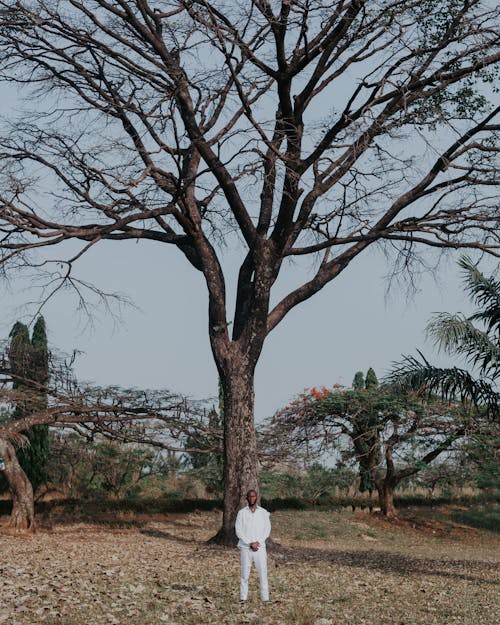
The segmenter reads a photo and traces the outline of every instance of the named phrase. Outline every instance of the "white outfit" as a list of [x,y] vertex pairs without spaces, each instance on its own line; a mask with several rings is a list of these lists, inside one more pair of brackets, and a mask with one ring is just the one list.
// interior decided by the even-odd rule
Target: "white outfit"
[[[238,547],[240,550],[241,568],[240,591],[240,599],[246,602],[248,594],[248,584],[252,563],[253,561],[259,576],[260,588],[260,592],[262,601],[269,601],[269,595],[267,573],[267,557],[265,540],[269,537],[271,529],[270,519],[270,515],[268,511],[258,505],[253,513],[248,505],[237,513],[235,528],[236,534],[239,540]],[[251,542],[259,542],[260,546],[257,551],[253,551],[250,547]]]

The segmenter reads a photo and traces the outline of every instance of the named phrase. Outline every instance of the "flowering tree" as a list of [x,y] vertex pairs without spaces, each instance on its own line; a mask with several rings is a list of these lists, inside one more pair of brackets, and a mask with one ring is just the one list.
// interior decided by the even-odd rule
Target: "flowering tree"
[[[207,283],[209,340],[224,392],[224,515],[218,542],[233,544],[235,516],[247,489],[258,485],[258,469],[254,417],[254,373],[267,336],[297,306],[319,292],[370,246],[378,245],[395,254],[394,271],[412,268],[420,250],[469,248],[499,254],[499,208],[490,190],[497,181],[494,140],[498,110],[487,101],[488,86],[495,80],[494,67],[499,58],[496,28],[499,10],[490,0],[305,0],[251,0],[236,3],[225,0],[24,0],[2,0],[0,78],[28,88],[36,109],[6,123],[0,137],[0,263],[5,271],[36,267],[51,274],[50,287],[72,286],[83,299],[85,286],[74,273],[76,262],[102,241],[139,240],[173,246]],[[228,238],[239,243],[241,262],[235,271],[236,291],[233,306],[229,300],[221,253]],[[309,275],[275,300],[271,291],[292,261],[303,264]]]
[[348,389],[336,384],[331,390],[327,388],[306,390],[283,409],[276,413],[266,426],[266,437],[280,441],[281,446],[287,443],[290,454],[295,454],[297,450],[306,447],[318,454],[337,448],[346,449],[355,457],[360,467],[360,474],[371,480],[377,491],[382,512],[387,517],[395,516],[394,491],[400,482],[426,468],[440,455],[450,450],[471,432],[479,428],[479,421],[471,417],[459,406],[430,399],[424,401],[414,393],[397,393],[386,387],[372,386],[368,389]]

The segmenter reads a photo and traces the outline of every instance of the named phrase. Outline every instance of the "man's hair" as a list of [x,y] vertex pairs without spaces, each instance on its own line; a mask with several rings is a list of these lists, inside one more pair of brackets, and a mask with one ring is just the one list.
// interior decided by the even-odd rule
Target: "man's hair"
[[251,493],[255,493],[256,496],[258,496],[257,490],[252,488],[253,489],[249,489],[246,494],[246,496],[247,500],[250,494]]

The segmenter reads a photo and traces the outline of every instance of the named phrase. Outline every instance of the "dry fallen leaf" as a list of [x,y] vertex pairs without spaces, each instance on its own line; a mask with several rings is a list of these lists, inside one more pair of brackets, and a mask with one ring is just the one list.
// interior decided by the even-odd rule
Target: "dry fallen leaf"
[[[240,625],[247,622],[266,625],[399,625],[404,622],[413,625],[490,625],[495,621],[496,601],[492,588],[496,578],[498,559],[498,541],[487,532],[446,539],[417,535],[414,530],[381,527],[367,516],[365,529],[377,537],[375,541],[359,540],[359,522],[336,514],[293,512],[273,513],[273,538],[282,545],[269,552],[271,596],[280,602],[262,607],[259,597],[257,576],[252,573],[248,606],[240,609],[238,597],[239,560],[237,551],[208,546],[205,542],[215,531],[218,520],[212,513],[196,514],[196,529],[190,522],[190,515],[184,515],[180,526],[173,516],[124,530],[85,525],[54,525],[52,531],[41,530],[29,540],[0,534],[0,624],[5,625],[159,625]],[[295,539],[296,528],[313,524],[326,528],[322,539]]]

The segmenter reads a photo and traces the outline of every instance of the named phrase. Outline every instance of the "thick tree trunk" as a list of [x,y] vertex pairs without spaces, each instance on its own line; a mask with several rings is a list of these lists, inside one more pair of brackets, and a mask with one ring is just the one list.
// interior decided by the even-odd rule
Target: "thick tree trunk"
[[377,488],[378,492],[380,508],[384,516],[388,518],[394,518],[396,515],[396,510],[394,504],[394,491],[395,485],[390,482],[384,481],[381,486]]
[[4,460],[5,464],[4,475],[9,487],[10,492],[12,496],[12,510],[9,527],[16,531],[33,532],[35,528],[34,515],[34,499],[32,486],[25,473],[18,462],[15,450],[13,446],[10,442],[0,439],[0,455]]
[[224,494],[222,527],[210,541],[227,546],[235,546],[237,541],[234,529],[235,520],[238,510],[246,504],[246,494],[248,489],[258,489],[258,465],[254,419],[254,372],[253,367],[241,365],[232,369],[225,377],[221,379],[224,397]]

